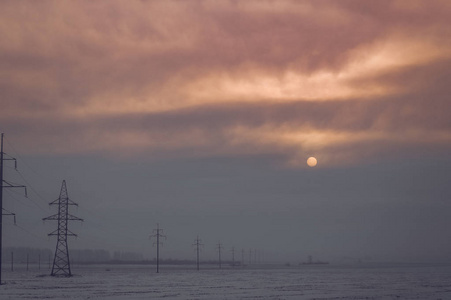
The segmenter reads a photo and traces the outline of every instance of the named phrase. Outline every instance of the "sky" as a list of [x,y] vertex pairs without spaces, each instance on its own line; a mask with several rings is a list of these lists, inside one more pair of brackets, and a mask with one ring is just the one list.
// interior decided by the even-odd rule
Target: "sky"
[[[57,211],[47,204],[58,198],[62,181],[66,180],[70,199],[80,205],[69,211],[85,222],[70,222],[69,229],[79,236],[68,241],[71,248],[139,252],[152,259],[156,253],[150,237],[158,222],[167,237],[161,250],[162,258],[195,258],[193,243],[198,235],[204,244],[203,259],[216,259],[216,244],[220,242],[229,257],[232,249],[258,250],[266,261],[305,261],[310,254],[314,259],[333,261],[451,261],[451,98],[451,3],[447,1],[262,1],[4,1],[0,2],[0,132],[5,133],[4,152],[18,159],[18,171],[10,161],[5,162],[5,180],[28,187],[28,199],[20,189],[5,189],[3,208],[16,213],[17,226],[5,215],[3,245],[54,248],[56,240],[46,234],[55,230],[55,222],[41,220]],[[319,162],[314,168],[305,163],[311,155]]]

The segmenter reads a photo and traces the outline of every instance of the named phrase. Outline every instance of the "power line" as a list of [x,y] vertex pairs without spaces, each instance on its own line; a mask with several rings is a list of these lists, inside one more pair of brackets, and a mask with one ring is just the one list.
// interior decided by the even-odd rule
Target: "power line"
[[108,217],[108,215],[103,212],[99,212],[92,209],[88,210],[85,206],[80,206],[76,207],[82,212],[82,214],[90,217],[90,220],[85,224],[91,224],[89,228],[94,228],[102,232],[103,236],[110,235],[114,235],[115,238],[120,237],[124,239],[129,239],[130,243],[134,243],[142,241],[142,235],[140,239],[137,235],[130,235],[129,232],[125,233],[124,232],[120,232],[105,224],[115,223],[117,219],[112,217]]
[[[25,166],[35,174],[41,177],[44,176],[48,177],[46,178],[51,178],[51,176],[48,176],[48,173],[41,173],[37,171],[28,164],[27,162],[19,152],[14,146],[10,140],[10,139],[5,136],[5,140],[8,145],[12,148],[14,154]],[[56,178],[52,176],[53,179],[57,179]]]
[[12,203],[18,202],[23,205],[27,207],[32,207],[34,206],[27,202],[26,202],[21,198],[23,197],[17,197],[22,194],[20,194],[16,191],[10,190],[6,190],[6,195],[7,193],[8,197],[4,197],[4,199],[6,198],[10,198],[15,201]]
[[[44,197],[41,196],[26,179],[21,172],[17,170],[17,172],[30,189],[37,195],[39,199],[41,199],[44,203],[45,201]],[[28,197],[36,206],[37,207],[43,211],[45,211],[45,209],[37,202],[32,199],[33,198]]]
[[21,226],[16,223],[15,225],[14,223],[15,227],[16,227],[25,232],[28,234],[29,234],[34,237],[41,240],[46,240],[42,238],[42,237],[35,234]]
[[[16,214],[9,211],[4,208],[2,208],[2,215],[4,216],[6,215],[13,216],[14,220],[14,224],[16,225]],[[3,213],[4,212],[6,213]]]
[[[17,156],[24,165],[35,174],[41,177],[47,174],[43,174],[38,172],[27,163],[25,159],[19,154],[19,152],[14,146],[9,139],[5,136],[5,140],[7,144],[11,147],[13,151],[15,156]],[[23,173],[18,169],[17,168],[17,161],[15,165],[15,170],[26,184],[28,188],[30,188],[43,203],[46,203],[47,201],[42,195],[38,193],[36,189],[30,183],[25,177]],[[33,202],[34,202],[37,207],[42,210],[44,211],[46,210],[31,198],[27,197],[29,199]]]

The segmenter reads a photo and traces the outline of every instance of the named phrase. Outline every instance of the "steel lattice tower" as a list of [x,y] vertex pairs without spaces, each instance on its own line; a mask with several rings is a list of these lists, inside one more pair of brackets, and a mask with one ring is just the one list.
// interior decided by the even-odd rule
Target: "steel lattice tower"
[[52,236],[57,235],[57,241],[51,276],[65,276],[67,277],[72,276],[70,266],[69,254],[67,240],[67,236],[77,236],[77,235],[68,230],[68,221],[76,220],[77,221],[82,221],[84,220],[69,214],[69,206],[72,205],[78,206],[78,204],[70,200],[68,196],[65,179],[63,180],[59,198],[49,204],[52,205],[58,205],[58,213],[43,219],[44,220],[54,220],[58,221],[58,229],[47,235]]

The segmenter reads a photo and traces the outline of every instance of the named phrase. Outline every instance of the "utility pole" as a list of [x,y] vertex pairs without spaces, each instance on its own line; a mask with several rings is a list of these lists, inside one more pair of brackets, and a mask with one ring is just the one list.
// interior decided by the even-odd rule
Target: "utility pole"
[[51,276],[63,276],[68,277],[72,276],[70,266],[69,254],[67,240],[67,236],[77,236],[77,235],[68,230],[68,221],[82,221],[84,220],[69,214],[69,206],[71,205],[78,206],[78,204],[69,199],[65,180],[63,180],[59,198],[50,203],[49,205],[58,205],[58,213],[42,219],[45,220],[53,220],[58,221],[58,226],[56,230],[47,235],[50,236],[57,235],[57,241]]
[[[4,133],[1,133],[0,144],[0,286],[2,278],[1,276],[2,264],[2,242],[3,220],[3,215],[10,215],[14,216],[14,225],[15,223],[15,214],[3,209],[3,188],[25,188],[25,197],[27,197],[27,191],[25,185],[15,185],[5,181],[3,177],[3,173],[4,161],[11,160],[15,162],[15,168],[17,171],[17,161],[15,158],[11,157],[5,153],[4,153],[3,149],[4,147],[3,143],[4,137]],[[8,213],[3,213],[4,210]]]
[[241,256],[241,262],[243,268],[245,265],[245,257],[244,259],[245,255],[245,249],[243,248],[241,252],[242,256],[241,254],[242,258]]
[[231,251],[232,253],[232,267],[235,267],[235,247],[232,247]]
[[217,246],[219,258],[219,267],[221,270],[221,253],[222,245],[219,241],[217,245]]
[[159,247],[161,243],[160,242],[160,237],[165,238],[166,240],[166,236],[162,234],[163,229],[161,229],[160,230],[158,222],[157,224],[157,229],[153,229],[154,235],[151,235],[150,238],[155,237],[156,237],[156,242],[153,244],[157,246],[157,259],[156,257],[157,268],[156,272],[159,273]]
[[198,236],[197,237],[193,245],[194,246],[196,246],[197,260],[197,269],[199,272],[199,260],[200,262],[199,257],[200,247],[204,245],[200,243],[201,241]]

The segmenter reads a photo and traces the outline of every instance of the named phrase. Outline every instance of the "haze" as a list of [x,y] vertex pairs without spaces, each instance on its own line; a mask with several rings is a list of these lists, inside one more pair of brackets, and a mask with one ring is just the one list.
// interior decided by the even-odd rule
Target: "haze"
[[[220,1],[2,1],[0,5],[0,132],[6,133],[5,152],[18,159],[18,174],[11,165],[4,171],[7,180],[29,186],[29,199],[23,198],[21,191],[6,189],[3,207],[17,214],[17,227],[9,217],[4,217],[4,246],[54,247],[56,241],[46,237],[57,226],[51,222],[42,223],[41,219],[56,212],[46,205],[58,197],[62,180],[66,180],[70,198],[80,205],[71,212],[86,221],[68,225],[79,237],[69,241],[70,248],[141,252],[150,259],[156,254],[149,237],[158,222],[168,238],[161,252],[163,258],[195,258],[192,244],[197,235],[204,242],[203,258],[215,259],[218,240],[228,249],[260,249],[268,261],[305,261],[307,256],[330,261],[451,261],[451,150],[451,107],[450,102],[451,48],[450,1]],[[318,159],[318,166],[309,168],[305,160],[312,155]]]

